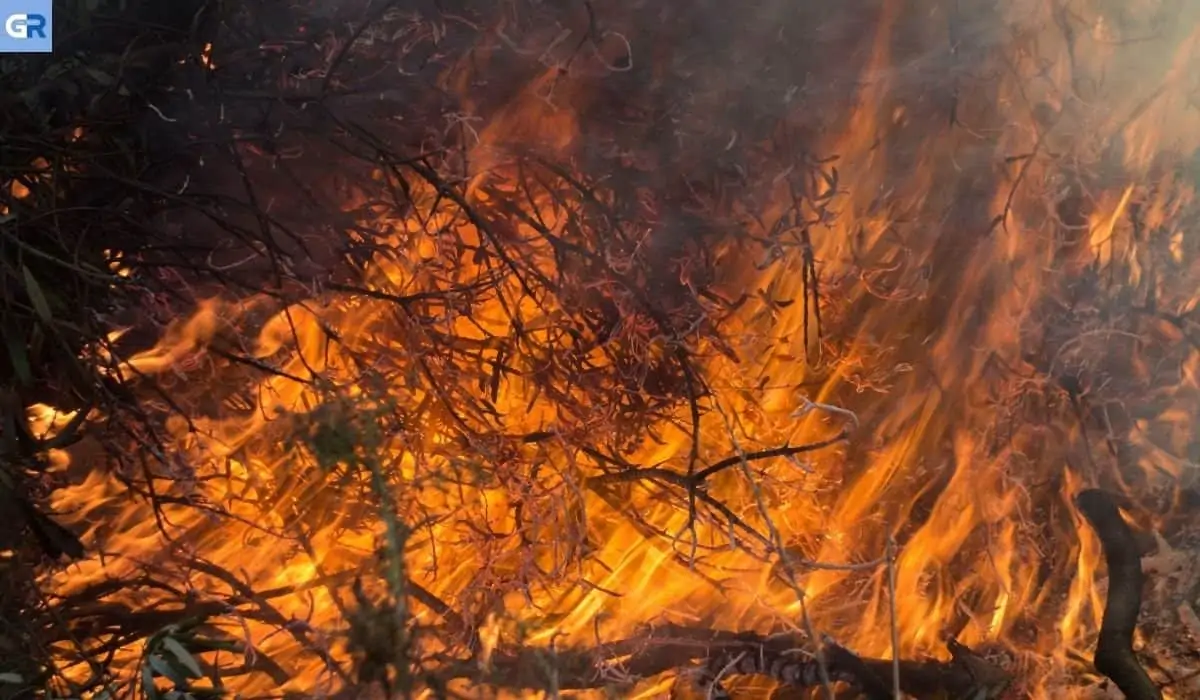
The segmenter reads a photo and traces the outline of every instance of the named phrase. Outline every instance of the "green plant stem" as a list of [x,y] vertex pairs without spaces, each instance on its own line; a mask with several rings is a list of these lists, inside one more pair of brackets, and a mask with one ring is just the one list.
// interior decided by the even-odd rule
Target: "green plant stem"
[[404,697],[409,697],[413,679],[408,667],[409,641],[407,628],[408,616],[407,590],[403,556],[409,530],[401,523],[392,506],[391,492],[383,471],[377,460],[369,459],[372,487],[380,501],[380,514],[385,526],[386,554],[385,574],[392,599],[394,629],[396,637],[396,644],[394,662],[397,675],[397,686]]

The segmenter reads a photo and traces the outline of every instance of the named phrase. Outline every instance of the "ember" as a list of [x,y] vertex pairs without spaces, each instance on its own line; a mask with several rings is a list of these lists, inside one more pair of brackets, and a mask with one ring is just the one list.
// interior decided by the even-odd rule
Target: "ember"
[[[206,128],[236,129],[237,170],[200,165],[178,191],[191,196],[216,178],[245,184],[248,208],[225,213],[260,223],[273,237],[250,244],[224,241],[192,268],[145,251],[120,257],[129,279],[174,266],[190,301],[146,299],[156,317],[175,319],[145,344],[148,321],[91,355],[139,399],[140,415],[95,409],[79,445],[50,451],[68,485],[50,499],[57,521],[79,534],[88,554],[40,580],[53,605],[71,611],[54,652],[63,675],[95,692],[329,696],[379,692],[428,696],[605,692],[631,697],[857,692],[872,698],[1093,698],[1200,697],[1182,639],[1193,634],[1195,464],[1200,447],[1189,413],[1197,405],[1200,185],[1200,6],[1186,1],[862,0],[837,5],[773,2],[580,3],[568,8],[521,0],[504,6],[401,10],[402,2],[301,10],[271,36],[218,36],[198,47],[199,84],[176,106]],[[72,421],[37,405],[31,433],[50,437]],[[1139,552],[1170,569],[1142,575]],[[268,90],[238,82],[271,74]]]

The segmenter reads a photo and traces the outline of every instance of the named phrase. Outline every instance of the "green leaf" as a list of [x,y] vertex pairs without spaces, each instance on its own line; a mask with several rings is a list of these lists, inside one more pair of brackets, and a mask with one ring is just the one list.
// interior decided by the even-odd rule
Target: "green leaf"
[[26,290],[34,309],[38,315],[45,322],[50,323],[54,319],[47,299],[40,285],[27,266],[22,265],[22,269]]
[[143,666],[142,671],[142,683],[143,689],[147,696],[151,700],[162,700],[154,680],[154,672],[150,665],[148,664]]
[[203,678],[205,674],[192,654],[178,641],[174,637],[167,636],[162,641],[163,647],[178,659],[181,664],[191,673],[193,678]]
[[177,686],[186,686],[188,679],[176,668],[166,660],[155,654],[150,654],[147,657],[148,666],[158,675],[164,677],[170,680]]
[[84,70],[92,80],[102,87],[109,87],[116,83],[116,79],[111,75],[92,67],[85,67]]
[[7,346],[12,366],[19,384],[27,387],[33,383],[32,371],[25,345],[22,339],[12,334],[5,334],[5,342]]
[[20,674],[14,673],[0,673],[0,684],[20,685],[25,683],[24,679]]

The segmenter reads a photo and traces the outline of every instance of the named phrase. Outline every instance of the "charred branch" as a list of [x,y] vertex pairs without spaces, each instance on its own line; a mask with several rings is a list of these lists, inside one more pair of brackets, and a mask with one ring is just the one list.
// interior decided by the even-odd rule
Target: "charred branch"
[[1081,492],[1076,498],[1077,506],[1094,530],[1101,543],[1109,574],[1109,587],[1094,659],[1095,668],[1113,681],[1130,700],[1161,700],[1162,694],[1141,665],[1133,650],[1133,639],[1142,602],[1143,576],[1139,546],[1132,530],[1123,518],[1113,497],[1104,491],[1091,489]]
[[[447,677],[462,677],[514,689],[539,689],[555,684],[563,690],[615,687],[679,670],[681,682],[693,682],[715,697],[729,697],[719,686],[721,678],[732,676],[763,676],[788,689],[807,690],[822,686],[817,660],[803,650],[811,644],[791,634],[765,635],[669,625],[649,629],[645,634],[587,649],[527,649],[517,653],[498,651],[486,662],[483,672],[475,663],[447,673]],[[950,698],[997,698],[1008,685],[1008,675],[953,640],[949,643],[953,658],[950,662],[900,661],[901,690],[917,699]],[[830,677],[858,689],[872,700],[893,698],[890,681],[893,661],[863,658],[834,643],[826,642],[824,651]]]

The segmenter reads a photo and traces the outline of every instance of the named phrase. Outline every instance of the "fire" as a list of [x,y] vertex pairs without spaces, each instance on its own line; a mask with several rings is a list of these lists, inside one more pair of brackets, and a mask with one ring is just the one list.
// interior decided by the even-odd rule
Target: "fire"
[[[465,188],[415,187],[412,217],[365,221],[385,247],[366,265],[366,290],[332,289],[281,308],[274,299],[208,300],[120,369],[124,378],[155,377],[190,414],[163,419],[172,499],[156,507],[127,500],[120,474],[98,470],[56,494],[54,507],[84,533],[96,556],[47,577],[48,590],[76,596],[148,570],[200,599],[239,596],[243,607],[214,614],[228,634],[248,641],[245,663],[264,656],[288,672],[284,684],[258,673],[229,679],[239,692],[328,692],[341,685],[353,574],[365,572],[368,597],[382,595],[390,507],[404,529],[406,577],[479,627],[488,653],[506,643],[561,648],[617,639],[661,618],[729,628],[799,627],[802,617],[865,657],[943,657],[949,633],[968,646],[1005,649],[1029,664],[1024,692],[1031,697],[1073,697],[1066,671],[1093,644],[1102,608],[1099,544],[1070,505],[1077,490],[1118,479],[1168,490],[1192,438],[1185,399],[1198,389],[1194,356],[1171,387],[1155,386],[1146,346],[1183,347],[1185,329],[1122,327],[1073,299],[1092,274],[1180,319],[1195,308],[1195,245],[1179,221],[1194,203],[1196,181],[1169,167],[1171,157],[1200,150],[1200,118],[1181,95],[1199,58],[1194,7],[1141,59],[1111,36],[1125,32],[1097,2],[1089,34],[1065,41],[1056,3],[1012,2],[1009,30],[1058,60],[998,63],[992,94],[960,95],[955,113],[901,100],[905,48],[896,44],[898,22],[916,9],[898,0],[882,3],[856,99],[819,148],[837,161],[801,164],[782,152],[765,156],[758,200],[732,205],[760,245],[706,241],[721,276],[708,287],[737,306],[700,299],[698,252],[685,246],[665,259],[673,287],[696,295],[672,308],[679,331],[673,338],[620,281],[644,282],[650,223],[629,227],[631,252],[569,258],[612,197],[601,184],[588,196],[546,167],[536,188],[510,147],[527,145],[569,161],[580,150],[580,116],[592,96],[557,65],[475,131]],[[1112,404],[1107,435],[1082,429],[1078,393],[1106,389],[1068,384],[1104,366],[1146,386],[1166,408],[1148,417]],[[683,492],[637,480],[594,489],[598,476],[634,465],[686,475],[729,459],[702,493],[727,505],[735,520],[689,514]],[[604,331],[565,330],[573,314],[598,298],[619,300]],[[825,441],[830,447],[785,458],[749,459],[756,451]],[[1147,231],[1166,231],[1174,281],[1166,280]],[[169,592],[142,587],[122,594],[138,606],[168,605]],[[410,611],[417,623],[448,625],[445,615],[417,596]],[[548,295],[539,276],[578,284],[575,298]],[[1137,474],[1110,466],[1110,449],[1137,456]],[[131,669],[143,655],[137,644],[117,644],[118,661]],[[695,361],[695,375],[665,376],[681,353]],[[352,492],[385,497],[389,507],[366,512]],[[619,439],[624,450],[611,456],[581,446]],[[1121,420],[1133,425],[1125,447],[1112,447]],[[520,242],[521,260],[505,260],[497,248]],[[394,173],[379,170],[379,189],[395,188]],[[650,680],[635,692],[652,697],[665,686]],[[62,424],[40,407],[34,419],[45,426]],[[477,221],[466,207],[507,215]],[[278,591],[268,600],[254,600],[249,591]],[[608,272],[589,280],[587,264]]]

